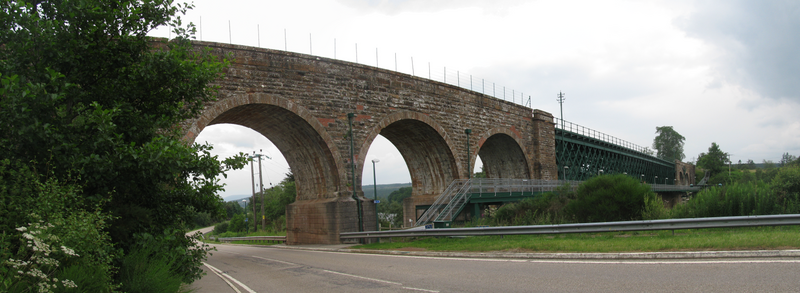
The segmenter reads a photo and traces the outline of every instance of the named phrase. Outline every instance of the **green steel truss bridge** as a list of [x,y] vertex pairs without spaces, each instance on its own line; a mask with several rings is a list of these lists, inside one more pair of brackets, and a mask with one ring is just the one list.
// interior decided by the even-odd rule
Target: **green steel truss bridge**
[[646,153],[646,148],[573,123],[555,118],[556,126],[555,134],[556,146],[556,161],[560,178],[567,180],[583,181],[600,174],[625,174],[636,178],[643,182],[651,184],[673,184],[676,179],[675,163],[660,159]]
[[[426,210],[417,220],[417,226],[424,226],[432,223],[438,228],[448,228],[453,221],[460,220],[467,220],[479,216],[481,212],[480,205],[485,204],[493,204],[509,202],[515,202],[547,192],[552,192],[559,188],[568,186],[573,192],[582,181],[561,180],[513,179],[473,178],[471,179],[460,179],[454,180],[437,200],[430,206]],[[700,190],[701,186],[690,186],[666,184],[651,184],[651,189],[655,192],[663,193],[674,192],[695,192]]]

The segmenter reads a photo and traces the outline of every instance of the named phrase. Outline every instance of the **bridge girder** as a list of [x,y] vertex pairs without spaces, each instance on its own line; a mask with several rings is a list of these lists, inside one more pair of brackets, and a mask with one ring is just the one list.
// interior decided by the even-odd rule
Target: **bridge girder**
[[626,174],[646,183],[653,184],[672,184],[676,173],[675,164],[650,156],[646,154],[593,138],[560,129],[556,129],[556,160],[558,167],[559,177],[568,180],[574,180],[583,181],[600,174]]

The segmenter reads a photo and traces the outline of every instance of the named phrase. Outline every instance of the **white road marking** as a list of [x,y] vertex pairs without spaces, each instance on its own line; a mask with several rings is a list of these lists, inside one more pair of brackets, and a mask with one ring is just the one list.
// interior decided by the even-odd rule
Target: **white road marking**
[[[417,291],[430,292],[440,292],[437,291],[419,288],[409,287],[403,286],[403,284],[401,283],[379,279],[362,276],[344,273],[330,270],[320,269],[322,271],[327,273],[334,274],[356,278],[368,280],[375,282],[390,284],[399,286],[404,289]],[[281,263],[289,265],[302,266],[302,265],[290,262],[273,259],[252,255],[251,257],[265,260],[275,262]]]
[[214,267],[204,262],[203,262],[206,266],[213,270],[217,272],[234,282],[240,286],[245,290],[250,293],[257,293],[257,292],[251,289],[239,281],[229,275]]
[[403,286],[405,287],[401,287],[404,289],[416,291],[429,292],[434,293],[438,293],[439,291],[424,289],[420,288],[408,287]]
[[281,263],[289,265],[292,265],[301,266],[300,264],[292,263],[290,262],[273,259],[266,258],[258,256],[251,255],[251,257],[257,258],[265,260],[270,261]]
[[204,265],[208,267],[213,273],[219,277],[224,281],[237,293],[241,293],[241,291],[240,291],[224,277],[214,269],[211,269],[210,265],[204,262]]
[[327,272],[328,273],[341,275],[350,277],[364,279],[376,282],[378,282],[402,286],[402,283],[372,278],[361,276],[344,273],[322,269],[323,272]]

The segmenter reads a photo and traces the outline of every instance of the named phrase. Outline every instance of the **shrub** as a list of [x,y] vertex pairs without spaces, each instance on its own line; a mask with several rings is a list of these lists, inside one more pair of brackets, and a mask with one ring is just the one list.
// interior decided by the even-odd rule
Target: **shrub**
[[645,204],[645,197],[655,197],[649,185],[640,183],[635,179],[626,175],[619,174],[615,175],[602,175],[591,178],[579,186],[575,200],[570,201],[564,210],[580,222],[599,222],[636,220],[641,219]]
[[772,181],[770,186],[779,198],[787,202],[784,203],[791,212],[796,212],[797,208],[792,208],[789,206],[797,205],[798,198],[800,198],[800,167],[796,165],[784,167],[779,170]]
[[286,220],[285,215],[281,215],[277,220],[272,221],[272,230],[275,232],[281,232],[286,230]]
[[238,214],[233,216],[229,223],[228,230],[228,231],[233,232],[241,232],[245,231],[246,228],[244,218],[245,216],[242,214]]
[[568,184],[558,188],[555,192],[545,193],[540,196],[526,199],[516,203],[505,204],[494,212],[493,219],[497,225],[531,225],[554,224],[565,223],[569,221],[569,217],[565,215],[563,210],[569,201],[576,197],[570,185]]
[[218,234],[217,235],[224,233],[228,231],[229,224],[228,222],[224,222],[216,225],[214,229],[214,234]]

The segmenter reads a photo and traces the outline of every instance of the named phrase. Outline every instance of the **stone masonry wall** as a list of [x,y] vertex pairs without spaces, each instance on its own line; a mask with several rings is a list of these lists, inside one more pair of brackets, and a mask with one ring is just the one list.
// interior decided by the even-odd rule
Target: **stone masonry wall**
[[[465,178],[476,160],[482,143],[494,135],[508,135],[509,139],[493,141],[516,142],[508,148],[520,148],[524,156],[521,168],[527,168],[532,179],[556,179],[554,128],[552,115],[454,86],[388,70],[331,59],[274,50],[216,43],[196,42],[197,48],[209,47],[214,55],[232,57],[231,65],[225,72],[225,78],[219,81],[219,100],[208,104],[202,117],[185,122],[186,139],[192,141],[206,126],[221,123],[234,123],[252,128],[269,138],[281,151],[295,174],[298,188],[298,201],[286,209],[290,243],[339,243],[338,233],[358,230],[354,209],[353,192],[364,201],[360,183],[367,150],[377,135],[384,135],[397,146],[409,166],[412,177],[414,204],[430,204],[453,179]],[[349,122],[347,113],[356,114],[352,121],[355,164],[355,173],[351,171]],[[374,217],[370,225],[365,222],[365,229],[374,230]],[[374,215],[374,204],[367,200],[363,206],[371,206]],[[469,146],[465,129],[471,129]]]

